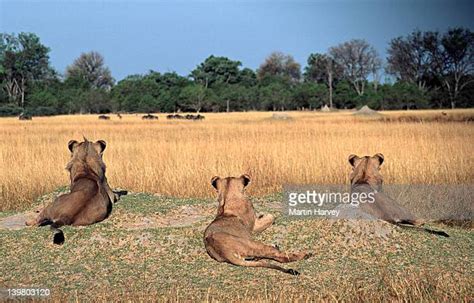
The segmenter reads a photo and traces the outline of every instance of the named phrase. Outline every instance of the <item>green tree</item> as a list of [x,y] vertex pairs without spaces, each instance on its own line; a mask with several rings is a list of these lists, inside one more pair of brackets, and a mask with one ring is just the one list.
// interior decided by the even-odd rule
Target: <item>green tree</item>
[[158,89],[159,93],[157,97],[159,107],[161,111],[168,112],[175,112],[178,110],[179,96],[184,87],[185,87],[191,83],[187,78],[181,76],[174,72],[167,72],[154,79],[158,85]]
[[269,76],[272,77],[279,77],[287,79],[290,82],[294,83],[299,81],[301,77],[301,67],[299,63],[297,63],[291,55],[286,55],[280,52],[274,52],[270,54],[260,66],[257,72],[260,80],[265,78]]
[[190,76],[196,83],[201,85],[205,88],[207,88],[224,83],[227,84],[232,84],[237,83],[239,76],[239,68],[241,65],[241,61],[233,61],[226,57],[220,57],[211,55],[203,62],[199,65],[191,72]]
[[398,37],[391,40],[388,47],[387,66],[386,71],[390,74],[394,76],[400,81],[416,84],[420,90],[425,90],[427,83],[427,78],[433,71],[433,59],[427,47],[432,36],[431,32],[426,33],[416,30],[406,37]]
[[192,84],[183,88],[180,94],[180,100],[181,100],[179,105],[186,110],[187,109],[191,109],[199,113],[204,107],[209,105],[210,101],[212,98],[211,91],[204,86],[200,84]]
[[93,89],[101,89],[110,90],[114,83],[114,79],[113,79],[109,68],[105,66],[104,57],[99,53],[95,51],[92,51],[87,53],[82,53],[78,58],[74,60],[73,64],[67,67],[66,72],[66,79],[79,79],[84,81]]
[[[183,88],[187,86],[190,82],[187,78],[180,76],[174,72],[170,72],[162,74],[155,71],[151,71],[145,75],[132,75],[118,82],[112,89],[111,94],[119,110],[132,111],[153,111],[174,112],[178,110],[179,96]],[[147,97],[143,101],[143,95]],[[151,97],[155,100],[151,103]]]
[[305,67],[304,78],[306,82],[310,82],[323,83],[328,87],[328,99],[329,107],[332,108],[333,106],[333,90],[334,86],[343,74],[343,71],[341,66],[334,61],[336,60],[325,54],[321,54],[315,53],[309,55],[307,62],[307,66]]
[[215,86],[212,90],[215,95],[215,100],[213,106],[214,111],[240,111],[249,109],[256,106],[253,104],[256,102],[255,87],[249,87],[239,84],[222,84],[218,86]]
[[359,96],[363,95],[367,83],[367,79],[370,74],[377,75],[382,63],[377,52],[374,47],[370,45],[367,41],[359,39],[354,39],[330,48],[329,53],[336,63],[343,68],[344,79],[349,81]]
[[312,82],[304,82],[294,87],[293,92],[292,99],[294,103],[292,105],[297,109],[313,109],[320,108],[326,101],[328,97],[328,90],[324,84],[320,84]]
[[112,111],[114,107],[113,103],[109,95],[106,91],[102,90],[87,90],[89,91],[84,91],[81,97],[82,101],[82,108],[81,112],[96,113],[108,113]]
[[54,72],[50,66],[49,61],[49,53],[50,49],[42,44],[38,36],[32,33],[22,33],[17,36],[8,34],[0,34],[0,78],[2,79],[3,87],[7,94],[10,101],[18,103],[23,109],[25,106],[25,97],[28,86],[31,86],[34,81],[38,81],[47,78],[56,76]]
[[442,47],[440,60],[442,63],[442,81],[449,95],[452,109],[456,107],[456,102],[459,95],[469,84],[474,82],[474,78],[472,77],[474,74],[474,33],[468,29],[458,28],[448,30],[442,37],[441,42]]
[[252,69],[248,68],[244,68],[239,72],[237,83],[245,87],[252,87],[256,85],[257,85],[257,76],[255,72]]
[[412,83],[401,82],[397,82],[392,86],[394,100],[391,100],[393,104],[390,106],[394,108],[413,109],[420,109],[428,107],[427,101],[427,97],[423,91],[419,90],[417,85]]
[[147,113],[159,111],[159,107],[158,102],[156,98],[150,94],[145,93],[145,94],[140,95],[138,101],[134,106],[134,111],[137,112],[149,112]]
[[260,86],[259,91],[259,98],[261,105],[261,109],[274,111],[279,110],[283,110],[288,109],[292,93],[291,87],[284,81],[280,80],[270,81],[267,85]]
[[355,100],[358,95],[350,82],[346,80],[341,80],[336,86],[334,92],[334,101],[335,105],[339,108],[353,108],[357,105],[356,104]]

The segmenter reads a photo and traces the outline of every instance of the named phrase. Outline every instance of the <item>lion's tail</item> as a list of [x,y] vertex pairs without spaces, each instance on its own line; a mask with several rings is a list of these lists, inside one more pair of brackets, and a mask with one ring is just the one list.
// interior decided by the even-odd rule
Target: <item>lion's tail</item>
[[446,232],[432,229],[423,226],[419,226],[400,224],[396,224],[400,227],[408,229],[413,229],[422,231],[439,236],[447,237],[451,237]]
[[442,231],[435,230],[423,227],[424,231],[428,232],[429,233],[445,237],[451,237],[446,232]]
[[64,243],[65,239],[63,231],[60,229],[59,228],[60,226],[56,223],[52,221],[49,219],[44,219],[38,223],[38,226],[45,226],[49,225],[51,230],[53,231],[53,243],[58,245],[62,245]]

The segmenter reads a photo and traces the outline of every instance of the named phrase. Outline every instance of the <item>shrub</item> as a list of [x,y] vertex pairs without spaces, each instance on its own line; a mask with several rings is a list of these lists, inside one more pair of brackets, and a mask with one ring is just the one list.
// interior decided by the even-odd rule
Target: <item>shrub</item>
[[57,114],[57,110],[53,107],[43,106],[38,106],[40,107],[32,108],[27,108],[25,111],[26,114],[33,116],[50,116],[55,115]]
[[5,105],[1,105],[0,108],[0,117],[17,116],[24,111],[23,110],[23,109],[13,104],[7,104]]

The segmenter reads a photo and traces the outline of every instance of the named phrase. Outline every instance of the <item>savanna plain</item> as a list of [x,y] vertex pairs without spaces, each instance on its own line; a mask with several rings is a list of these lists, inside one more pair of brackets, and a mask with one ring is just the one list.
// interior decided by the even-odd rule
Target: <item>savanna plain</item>
[[[446,230],[452,237],[440,238],[430,234],[400,229],[381,222],[371,222],[378,234],[373,236],[360,226],[338,221],[320,220],[293,220],[281,214],[283,184],[348,184],[350,169],[347,159],[350,154],[365,155],[384,153],[385,159],[381,169],[385,184],[472,184],[474,180],[474,110],[383,111],[377,115],[356,116],[350,111],[329,112],[292,112],[274,117],[267,112],[205,114],[204,121],[169,120],[161,113],[157,121],[143,121],[140,115],[131,114],[101,122],[96,115],[36,117],[31,121],[20,121],[16,118],[0,118],[0,219],[20,213],[31,213],[48,203],[61,192],[67,191],[68,175],[64,168],[70,156],[66,144],[72,139],[106,140],[107,146],[104,155],[109,183],[114,188],[127,189],[130,193],[115,205],[110,218],[96,225],[79,228],[65,227],[66,243],[62,246],[53,246],[48,228],[0,229],[0,288],[36,286],[51,288],[51,301],[75,300],[118,301],[314,301],[470,301],[474,298],[473,265],[474,239],[472,229],[432,223],[434,227]],[[257,237],[261,242],[278,244],[283,250],[311,250],[315,257],[289,265],[302,273],[296,277],[263,269],[241,268],[215,262],[207,256],[202,241],[203,230],[212,219],[216,211],[215,193],[209,182],[213,176],[238,176],[245,173],[253,178],[247,192],[258,212],[273,213],[277,218],[275,225]],[[421,196],[419,204],[427,203]]]

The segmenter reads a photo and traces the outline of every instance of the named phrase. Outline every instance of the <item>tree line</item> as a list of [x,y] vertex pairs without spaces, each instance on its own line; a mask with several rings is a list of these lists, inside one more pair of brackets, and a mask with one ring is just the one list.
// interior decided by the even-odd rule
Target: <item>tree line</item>
[[131,112],[228,111],[269,110],[313,110],[326,105],[332,108],[355,108],[366,104],[375,109],[403,109],[473,107],[474,89],[474,33],[465,28],[453,28],[444,32],[415,30],[410,34],[392,39],[387,47],[387,57],[384,61],[366,40],[354,39],[329,48],[327,53],[310,53],[304,68],[290,55],[279,52],[271,53],[256,70],[241,66],[242,62],[225,57],[211,55],[196,67],[189,75],[183,76],[173,72],[162,73],[152,70],[144,74],[130,75],[116,83],[102,55],[94,51],[82,54],[67,67],[63,75],[52,67],[49,58],[50,48],[42,44],[39,37],[32,33],[0,34],[0,116],[21,114],[44,115],[83,113]]

